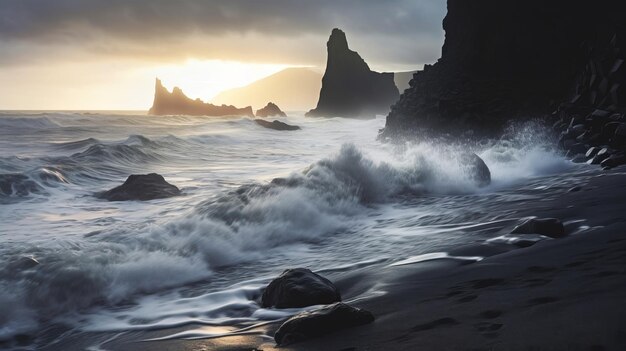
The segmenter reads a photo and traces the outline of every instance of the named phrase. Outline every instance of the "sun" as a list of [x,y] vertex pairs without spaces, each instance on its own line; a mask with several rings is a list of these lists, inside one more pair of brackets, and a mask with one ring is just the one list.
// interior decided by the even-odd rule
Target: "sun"
[[199,98],[205,101],[209,101],[216,95],[222,91],[247,85],[255,81],[280,71],[288,67],[287,65],[273,64],[249,63],[233,61],[188,59],[184,63],[158,66],[151,70],[154,76],[160,78],[165,86],[170,90],[175,86],[179,87],[183,90],[185,94],[191,98]]

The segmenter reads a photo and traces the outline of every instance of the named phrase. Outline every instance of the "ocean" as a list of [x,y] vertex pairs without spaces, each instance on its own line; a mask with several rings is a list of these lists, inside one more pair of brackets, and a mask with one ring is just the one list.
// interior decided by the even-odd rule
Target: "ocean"
[[[5,112],[0,115],[0,346],[28,349],[52,348],[77,335],[117,335],[125,332],[173,328],[188,325],[225,325],[239,328],[282,318],[297,311],[262,310],[256,301],[266,283],[287,268],[306,267],[332,278],[333,274],[370,266],[400,264],[439,257],[459,246],[491,240],[507,240],[502,231],[521,219],[514,209],[517,202],[541,201],[558,196],[588,177],[590,166],[573,164],[554,148],[555,141],[532,122],[511,127],[504,138],[477,143],[444,141],[426,138],[402,143],[382,143],[376,138],[386,119],[382,116],[369,120],[334,118],[305,118],[301,112],[280,120],[303,127],[298,131],[277,131],[263,128],[247,117],[148,116],[130,112]],[[121,184],[131,174],[159,173],[182,190],[182,196],[150,201],[107,202],[93,195]],[[459,155],[468,151],[477,153],[491,170],[491,185],[478,188],[459,161]],[[220,334],[207,330],[165,333],[164,338],[204,338]],[[355,300],[386,293],[372,283]],[[93,336],[91,348],[96,351],[106,338]]]

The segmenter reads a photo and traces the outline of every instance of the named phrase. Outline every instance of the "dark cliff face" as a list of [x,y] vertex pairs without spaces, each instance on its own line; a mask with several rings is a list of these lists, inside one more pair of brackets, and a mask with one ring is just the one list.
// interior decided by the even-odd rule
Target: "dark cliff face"
[[209,103],[205,103],[199,99],[194,100],[186,96],[180,88],[175,87],[171,93],[162,85],[161,81],[157,77],[155,87],[155,95],[153,105],[149,111],[150,115],[182,115],[205,116],[218,116],[237,115],[255,117],[251,107],[242,108],[226,105],[217,106]]
[[322,80],[322,86],[317,107],[309,112],[306,116],[372,117],[376,114],[384,114],[388,112],[391,105],[397,100],[399,93],[394,81],[394,73],[380,73],[372,71],[358,53],[349,49],[344,31],[334,28],[327,44],[328,55],[326,71]]
[[469,128],[486,132],[497,132],[511,119],[539,117],[555,110],[562,101],[569,100],[575,88],[575,82],[582,73],[593,52],[605,47],[614,35],[624,36],[625,5],[616,0],[583,1],[575,0],[507,0],[448,0],[448,13],[443,23],[446,34],[441,60],[417,73],[388,116],[384,136],[411,133],[420,128],[434,129],[446,132],[464,131]]

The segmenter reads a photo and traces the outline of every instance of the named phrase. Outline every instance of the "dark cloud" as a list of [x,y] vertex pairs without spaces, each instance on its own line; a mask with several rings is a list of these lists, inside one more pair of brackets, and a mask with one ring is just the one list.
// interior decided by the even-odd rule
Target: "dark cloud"
[[276,61],[283,57],[288,61],[309,63],[320,59],[325,49],[323,44],[332,27],[341,27],[346,31],[353,46],[378,61],[396,64],[415,64],[432,61],[438,56],[443,38],[441,22],[445,13],[445,0],[257,0],[40,0],[0,0],[0,45],[4,60],[23,60],[31,52],[48,50],[62,56],[64,51],[79,51],[86,55],[98,55],[137,56],[156,59],[196,56],[209,59],[235,59]]

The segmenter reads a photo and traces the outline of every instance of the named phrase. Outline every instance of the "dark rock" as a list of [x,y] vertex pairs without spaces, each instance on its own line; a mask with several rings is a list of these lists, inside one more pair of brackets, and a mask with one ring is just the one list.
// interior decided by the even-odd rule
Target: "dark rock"
[[282,346],[295,343],[345,329],[372,323],[375,318],[370,312],[341,303],[336,303],[314,311],[301,313],[292,317],[282,324],[276,332],[274,338],[277,344]]
[[286,123],[275,120],[272,122],[260,119],[255,119],[254,121],[258,124],[266,128],[282,131],[288,131],[299,130],[302,129],[298,126],[286,124]]
[[317,107],[306,114],[307,116],[346,117],[373,117],[377,114],[385,114],[389,112],[391,105],[399,98],[399,92],[394,82],[394,73],[380,73],[372,71],[358,53],[349,49],[345,33],[336,27],[332,32],[327,44],[328,56],[326,70],[322,80],[322,86]]
[[588,149],[588,147],[584,144],[580,143],[576,143],[576,144],[571,145],[569,149],[568,148],[568,153],[570,156],[574,156],[580,154],[585,154]]
[[33,194],[46,193],[43,187],[25,175],[16,173],[17,174],[0,174],[0,196],[14,196],[23,197],[27,196],[32,193]]
[[381,137],[413,136],[423,129],[445,133],[461,133],[470,128],[478,132],[496,134],[502,131],[511,119],[518,120],[544,116],[553,111],[559,101],[570,101],[577,106],[584,105],[606,112],[625,105],[621,100],[626,93],[624,79],[616,73],[607,81],[607,75],[616,64],[615,44],[608,43],[615,34],[619,38],[626,37],[626,27],[622,25],[626,14],[626,7],[617,0],[602,1],[591,6],[582,1],[553,0],[548,2],[540,0],[481,1],[447,0],[448,11],[443,23],[445,39],[440,59],[433,65],[415,74],[410,87],[404,92],[387,117],[386,125]]
[[611,155],[607,158],[600,162],[600,164],[603,168],[608,169],[616,167],[621,165],[626,164],[626,154],[624,153],[617,153]]
[[602,149],[598,147],[592,147],[590,148],[589,148],[585,155],[587,159],[591,159],[591,158],[595,157],[595,155]]
[[573,192],[577,192],[583,189],[582,188],[581,186],[575,186],[571,188],[568,191],[569,193]]
[[529,219],[524,222],[513,229],[512,234],[538,234],[549,237],[556,238],[560,238],[565,236],[565,230],[563,225],[559,219],[553,218],[536,218],[532,219]]
[[97,197],[112,201],[119,201],[138,200],[143,201],[170,197],[180,195],[180,190],[175,186],[169,183],[160,175],[155,173],[143,175],[130,175],[122,185],[101,193],[97,194]]
[[579,154],[575,156],[570,160],[574,163],[585,163],[587,161],[587,157],[585,155]]
[[341,301],[341,297],[338,289],[327,279],[307,269],[301,268],[285,270],[279,277],[274,279],[266,288],[263,293],[261,303],[262,307],[287,308],[296,308],[324,304],[328,304]]
[[277,105],[271,102],[269,102],[266,106],[261,109],[257,110],[256,115],[258,117],[272,117],[276,116],[285,117],[287,116]]
[[157,77],[155,87],[155,93],[153,105],[149,111],[149,115],[181,115],[204,116],[244,116],[255,117],[251,107],[239,108],[229,105],[224,105],[218,106],[204,102],[199,99],[194,100],[186,96],[180,88],[176,87],[170,93],[162,84]]
[[474,153],[469,153],[461,156],[461,164],[466,173],[479,187],[483,187],[489,185],[491,181],[491,174],[489,169],[482,159]]

